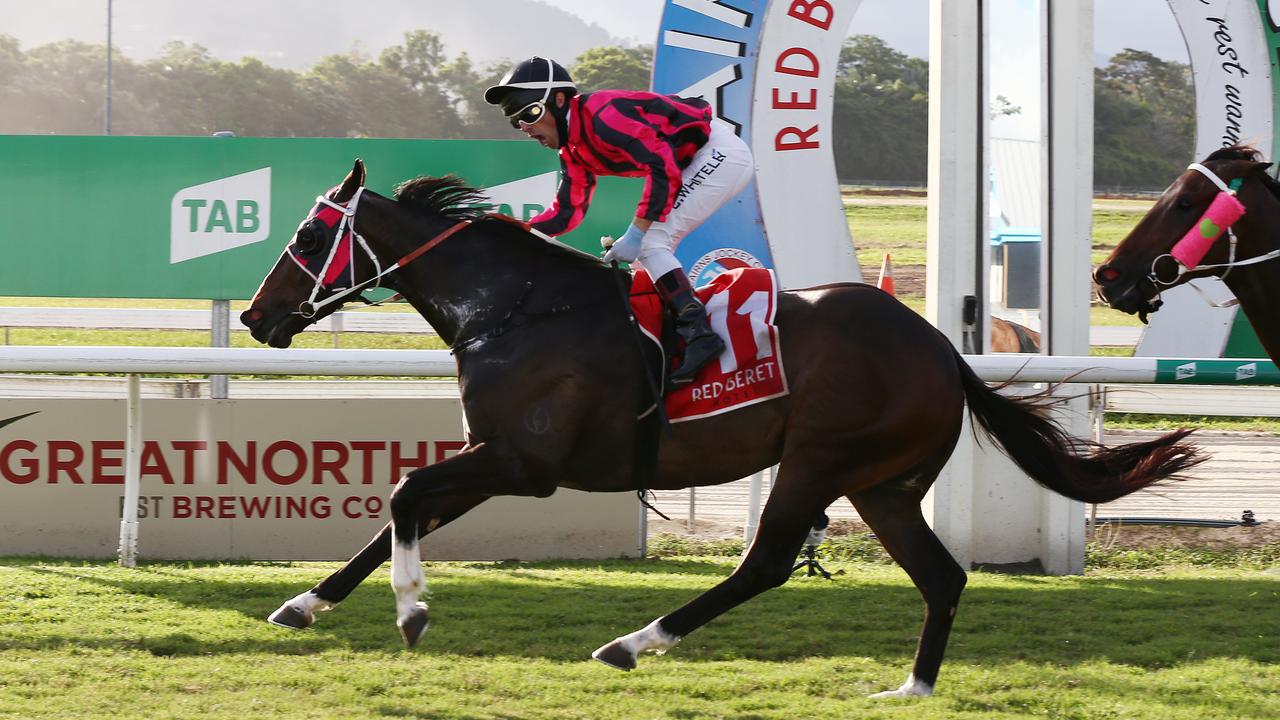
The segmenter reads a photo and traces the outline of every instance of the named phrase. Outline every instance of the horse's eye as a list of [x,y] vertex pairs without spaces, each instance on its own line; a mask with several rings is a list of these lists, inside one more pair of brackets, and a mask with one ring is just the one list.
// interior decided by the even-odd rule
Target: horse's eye
[[1190,200],[1184,196],[1179,196],[1175,203],[1176,208],[1180,210],[1187,210],[1191,208],[1192,204]]
[[321,240],[315,229],[310,223],[299,230],[296,237],[296,241],[299,252],[305,255],[315,254],[321,247]]

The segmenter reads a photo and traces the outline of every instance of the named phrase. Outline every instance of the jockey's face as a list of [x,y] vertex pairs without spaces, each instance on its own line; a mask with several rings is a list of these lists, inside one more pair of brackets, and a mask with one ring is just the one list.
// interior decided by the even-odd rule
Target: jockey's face
[[[540,118],[534,123],[519,123],[520,128],[529,137],[536,140],[545,147],[556,150],[562,146],[564,139],[560,135],[556,121],[551,112],[544,112]],[[567,93],[560,91],[555,91],[549,100],[558,109],[564,108],[569,99]]]
[[537,141],[545,147],[552,149],[559,149],[561,142],[555,120],[550,113],[546,113],[536,122],[531,124],[520,122],[520,129],[529,137]]

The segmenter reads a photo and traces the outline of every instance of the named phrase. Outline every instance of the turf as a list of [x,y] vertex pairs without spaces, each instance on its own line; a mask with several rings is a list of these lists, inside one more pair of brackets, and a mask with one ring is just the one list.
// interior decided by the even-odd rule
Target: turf
[[685,557],[642,561],[430,565],[432,627],[417,651],[403,650],[392,623],[393,606],[385,568],[309,631],[289,632],[261,621],[280,602],[334,569],[332,565],[146,565],[133,571],[98,562],[8,560],[0,571],[0,718],[388,718],[735,718],[739,719],[850,718],[1272,718],[1280,716],[1280,572],[1274,567],[1109,569],[1067,579],[974,572],[962,603],[936,697],[906,701],[871,701],[866,694],[899,685],[908,670],[921,615],[917,592],[893,565],[831,561],[835,582],[800,577],[715,620],[663,657],[644,656],[638,670],[626,675],[589,660],[591,649],[679,606],[731,570],[733,558]]

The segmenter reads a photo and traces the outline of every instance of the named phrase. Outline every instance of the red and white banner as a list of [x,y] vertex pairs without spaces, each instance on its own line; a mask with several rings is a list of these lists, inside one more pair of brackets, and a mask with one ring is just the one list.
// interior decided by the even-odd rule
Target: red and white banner
[[[694,382],[671,391],[666,397],[665,406],[669,422],[686,421],[715,415],[785,395],[789,392],[781,358],[778,327],[774,324],[777,299],[777,281],[772,270],[754,268],[742,268],[723,273],[694,292],[706,306],[712,329],[725,340],[727,348],[718,361],[704,367]],[[661,335],[662,305],[647,274],[637,270],[631,292],[632,306],[642,330],[656,343]]]

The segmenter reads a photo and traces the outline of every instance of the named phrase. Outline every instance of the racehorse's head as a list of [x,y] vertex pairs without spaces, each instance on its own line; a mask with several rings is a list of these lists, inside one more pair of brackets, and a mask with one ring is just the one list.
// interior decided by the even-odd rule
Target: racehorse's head
[[288,347],[296,334],[341,307],[343,298],[352,296],[350,289],[360,284],[356,278],[371,278],[374,274],[372,257],[356,229],[355,211],[364,192],[365,168],[361,160],[356,160],[352,170],[341,184],[317,199],[317,203],[299,225],[296,233],[255,294],[248,308],[239,317],[257,341],[279,348]]
[[1137,226],[1123,239],[1110,256],[1094,273],[1099,297],[1114,308],[1146,319],[1146,315],[1160,308],[1160,291],[1198,277],[1213,275],[1224,276],[1234,262],[1266,251],[1250,242],[1259,235],[1248,230],[1277,224],[1277,184],[1265,171],[1271,163],[1261,162],[1259,152],[1248,146],[1234,146],[1214,152],[1202,164],[1194,164],[1171,184]]

